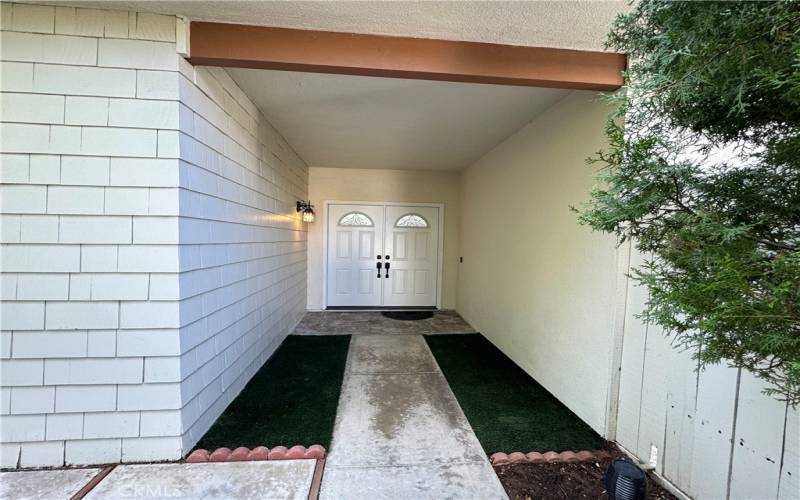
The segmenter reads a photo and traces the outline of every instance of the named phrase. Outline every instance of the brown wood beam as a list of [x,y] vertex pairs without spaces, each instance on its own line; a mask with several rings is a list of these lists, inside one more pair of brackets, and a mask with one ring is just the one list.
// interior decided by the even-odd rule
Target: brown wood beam
[[613,53],[468,42],[317,31],[206,22],[191,22],[189,60],[193,65],[205,65],[385,77],[605,91],[615,90],[622,85],[622,72],[626,66],[626,55]]

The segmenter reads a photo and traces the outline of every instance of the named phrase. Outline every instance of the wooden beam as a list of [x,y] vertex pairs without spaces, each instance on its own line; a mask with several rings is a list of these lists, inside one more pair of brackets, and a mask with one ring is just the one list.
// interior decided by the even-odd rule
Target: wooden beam
[[605,91],[615,90],[622,85],[622,72],[626,66],[625,54],[442,40],[396,37],[204,22],[192,22],[190,29],[190,62],[195,65],[205,65],[385,77]]

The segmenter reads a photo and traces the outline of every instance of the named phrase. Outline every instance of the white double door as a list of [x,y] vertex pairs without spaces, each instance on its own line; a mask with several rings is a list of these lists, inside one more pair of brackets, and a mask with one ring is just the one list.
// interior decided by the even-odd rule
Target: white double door
[[436,306],[439,264],[439,208],[428,206],[381,204],[330,204],[328,208],[327,279],[327,306],[342,307],[395,306]]

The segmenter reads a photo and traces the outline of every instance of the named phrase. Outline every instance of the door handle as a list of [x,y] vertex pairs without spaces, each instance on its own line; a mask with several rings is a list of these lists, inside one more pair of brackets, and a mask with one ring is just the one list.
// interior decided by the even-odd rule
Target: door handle
[[[377,262],[376,265],[378,271],[377,274],[377,278],[381,278],[381,272],[382,264],[381,262]],[[388,278],[388,275],[387,276]]]
[[389,278],[389,274],[390,264],[389,262],[386,262],[385,269],[386,271],[385,278]]

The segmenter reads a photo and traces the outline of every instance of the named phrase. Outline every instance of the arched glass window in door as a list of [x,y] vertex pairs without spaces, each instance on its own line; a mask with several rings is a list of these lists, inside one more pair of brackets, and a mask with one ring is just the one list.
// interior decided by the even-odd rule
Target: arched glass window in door
[[429,227],[428,223],[422,216],[415,214],[407,214],[400,217],[394,226],[399,227],[424,228]]
[[349,212],[341,217],[337,225],[344,226],[374,226],[373,222],[370,217],[363,213],[359,212]]

